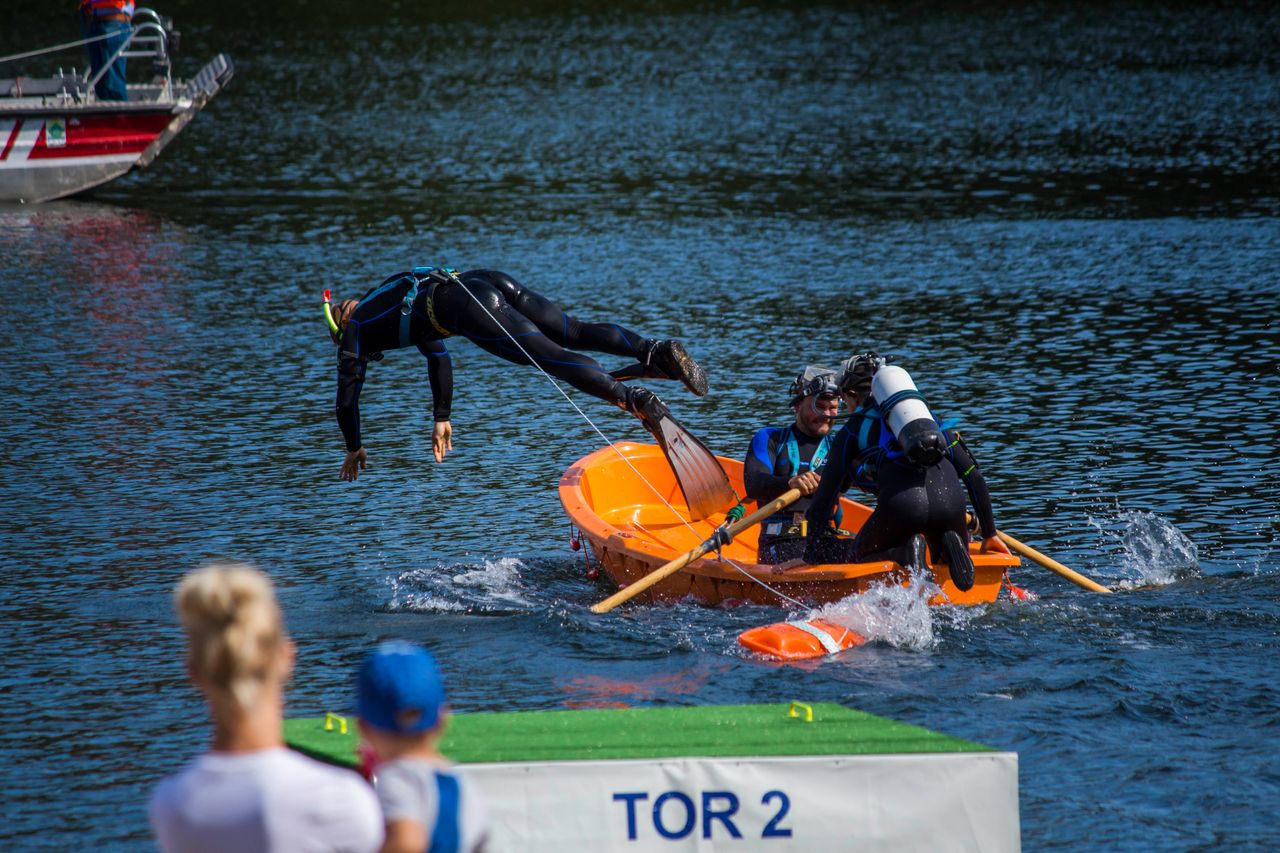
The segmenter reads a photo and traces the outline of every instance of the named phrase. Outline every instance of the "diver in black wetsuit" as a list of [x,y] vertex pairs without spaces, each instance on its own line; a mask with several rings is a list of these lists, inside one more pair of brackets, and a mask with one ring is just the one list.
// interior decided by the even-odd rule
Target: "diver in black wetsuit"
[[[358,300],[344,300],[330,316],[331,336],[338,345],[338,382],[336,415],[348,449],[339,477],[352,482],[365,467],[368,457],[361,440],[358,400],[369,362],[380,360],[385,350],[415,346],[426,357],[433,400],[433,454],[439,463],[452,448],[451,424],[452,368],[443,339],[453,335],[464,337],[485,350],[515,364],[528,365],[531,359],[549,374],[637,416],[652,433],[667,409],[654,393],[644,388],[624,386],[619,380],[639,378],[680,379],[691,392],[701,397],[707,390],[706,375],[678,341],[648,339],[615,324],[583,323],[567,315],[554,303],[499,271],[475,270],[459,273],[428,266],[391,276]],[[636,363],[610,373],[589,357],[565,347],[587,349],[635,359]]]
[[832,424],[838,413],[840,401],[835,373],[831,369],[809,366],[795,379],[790,386],[791,405],[796,414],[795,421],[787,427],[765,427],[754,435],[744,461],[743,476],[746,495],[760,505],[768,503],[790,489],[799,489],[803,497],[761,523],[757,558],[760,563],[778,564],[800,557],[805,549],[807,525],[804,514],[809,504],[809,497],[817,488],[833,439]]
[[[840,386],[852,413],[835,438],[828,461],[807,513],[808,531],[804,560],[810,563],[840,563],[888,560],[919,569],[925,567],[925,547],[950,566],[952,579],[963,592],[973,586],[973,565],[968,553],[965,488],[969,494],[983,539],[982,550],[1009,553],[997,535],[988,488],[975,460],[956,431],[942,430],[946,451],[935,464],[923,466],[909,461],[883,421],[876,399],[870,393],[875,353],[853,356],[844,363]],[[876,507],[853,540],[834,537],[831,517],[839,496],[853,484],[878,497]]]

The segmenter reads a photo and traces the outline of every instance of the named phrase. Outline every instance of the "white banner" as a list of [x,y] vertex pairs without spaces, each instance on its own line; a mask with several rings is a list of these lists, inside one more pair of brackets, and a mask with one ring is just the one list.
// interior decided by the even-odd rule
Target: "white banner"
[[586,851],[829,851],[982,851],[986,853],[1021,850],[1016,753],[965,753],[767,758],[718,758],[460,765],[459,769],[473,779],[485,797],[492,819],[491,852]]

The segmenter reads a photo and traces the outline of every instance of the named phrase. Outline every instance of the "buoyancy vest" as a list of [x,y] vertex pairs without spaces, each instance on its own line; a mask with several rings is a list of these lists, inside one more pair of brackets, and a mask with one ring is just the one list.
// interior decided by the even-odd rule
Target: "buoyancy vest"
[[[793,425],[783,429],[783,435],[774,459],[773,472],[777,473],[784,456],[788,462],[788,475],[793,477],[811,470],[818,471],[824,466],[834,438],[834,432],[830,432],[820,440],[810,460],[806,462],[800,460],[798,442]],[[790,507],[769,517],[762,522],[761,535],[766,541],[773,538],[804,536],[807,532],[807,527],[804,522],[795,520],[796,514]],[[838,507],[837,512],[837,525],[840,511]]]
[[[441,283],[454,280],[456,273],[453,269],[432,267],[415,267],[411,272],[394,276],[367,291],[360,299],[352,312],[352,316],[369,301],[397,288],[404,287],[405,291],[402,300],[374,317],[359,321],[352,319],[348,320],[348,327],[371,323],[381,319],[394,311],[399,310],[398,347],[404,348],[412,345],[411,322],[415,304],[421,286],[426,285],[426,297],[424,301],[426,308],[425,318],[442,336],[447,337],[453,334],[440,324],[435,315],[433,298],[435,289]],[[361,357],[357,333],[350,352],[354,357]]]
[[96,18],[102,17],[123,15],[131,18],[135,10],[134,0],[81,0],[79,8],[82,14],[88,15]]
[[817,470],[821,469],[829,452],[834,434],[830,432],[820,440],[809,462],[802,462],[799,458],[798,440],[793,427],[789,426],[784,429],[784,434],[775,458],[773,469],[776,474],[784,453],[788,461],[790,476],[796,476],[810,470]]
[[861,418],[855,434],[854,457],[858,464],[853,472],[853,482],[862,491],[872,494],[878,493],[878,469],[886,454],[884,446],[886,435],[892,441],[892,433],[884,427],[879,409],[873,398],[869,399],[853,413]]

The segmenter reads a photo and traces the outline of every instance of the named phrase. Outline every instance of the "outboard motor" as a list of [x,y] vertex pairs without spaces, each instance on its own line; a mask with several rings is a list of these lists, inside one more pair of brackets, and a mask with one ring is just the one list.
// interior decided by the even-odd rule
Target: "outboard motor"
[[922,396],[907,371],[894,365],[881,365],[875,370],[871,385],[872,394],[879,406],[883,421],[897,440],[908,460],[921,467],[930,467],[940,462],[946,450],[946,443],[937,424]]

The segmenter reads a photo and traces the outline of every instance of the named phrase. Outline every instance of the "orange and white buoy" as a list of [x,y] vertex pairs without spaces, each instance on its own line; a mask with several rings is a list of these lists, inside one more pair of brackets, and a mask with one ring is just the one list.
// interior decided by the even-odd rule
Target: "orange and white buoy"
[[751,629],[740,634],[738,638],[740,644],[749,649],[780,660],[798,660],[818,658],[836,654],[846,649],[867,642],[865,637],[843,626],[818,619],[794,622],[782,622]]

